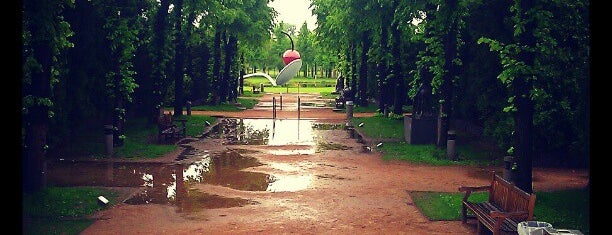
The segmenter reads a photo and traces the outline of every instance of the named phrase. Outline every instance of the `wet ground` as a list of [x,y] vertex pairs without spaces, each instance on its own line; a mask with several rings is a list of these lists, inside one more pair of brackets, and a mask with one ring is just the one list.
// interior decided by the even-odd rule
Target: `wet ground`
[[[129,192],[113,207],[99,213],[95,218],[101,218],[81,234],[329,234],[474,234],[476,230],[473,223],[463,224],[459,221],[430,221],[419,212],[407,192],[414,191],[432,191],[457,192],[458,186],[487,184],[490,171],[499,169],[492,167],[447,166],[443,167],[416,165],[404,162],[383,161],[374,146],[365,146],[355,135],[344,129],[345,118],[326,109],[321,109],[321,119],[309,118],[297,120],[295,112],[286,107],[277,120],[254,118],[244,111],[222,120],[203,137],[181,141],[179,150],[160,159],[144,162],[59,161],[47,163],[48,183],[62,186],[83,185],[122,188]],[[588,171],[553,169],[534,169],[534,191],[584,187],[588,179]],[[285,95],[283,102],[292,102],[291,98]],[[259,112],[270,112],[263,107],[258,107]],[[375,151],[364,151],[368,147]]]

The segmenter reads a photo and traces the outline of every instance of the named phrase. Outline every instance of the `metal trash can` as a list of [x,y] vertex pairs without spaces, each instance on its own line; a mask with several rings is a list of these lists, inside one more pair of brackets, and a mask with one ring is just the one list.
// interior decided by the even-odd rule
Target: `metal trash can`
[[546,222],[538,221],[522,221],[524,222],[520,222],[517,226],[517,231],[519,235],[542,235],[549,234],[544,230],[547,228],[553,228],[551,224]]
[[456,132],[453,130],[449,130],[447,133],[447,143],[446,147],[447,153],[447,158],[450,160],[456,160],[457,155],[456,152]]
[[549,228],[545,228],[545,234],[548,235],[584,235],[581,231],[577,230],[567,229],[561,229]]
[[109,157],[110,156],[113,154],[113,147],[114,147],[113,143],[114,135],[114,126],[112,125],[104,125],[105,143],[105,147],[106,153]]

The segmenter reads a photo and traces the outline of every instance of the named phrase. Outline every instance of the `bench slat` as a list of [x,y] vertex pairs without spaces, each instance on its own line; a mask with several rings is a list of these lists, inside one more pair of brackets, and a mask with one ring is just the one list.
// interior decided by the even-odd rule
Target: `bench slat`
[[[490,215],[490,211],[502,211],[494,205],[490,203],[486,202],[482,203],[466,202],[466,206],[472,211],[473,211],[476,216],[483,224],[489,228],[494,228],[495,221]],[[515,221],[517,220],[510,218],[506,218],[502,224],[500,230],[508,232],[513,232],[517,231],[517,226],[520,221]]]

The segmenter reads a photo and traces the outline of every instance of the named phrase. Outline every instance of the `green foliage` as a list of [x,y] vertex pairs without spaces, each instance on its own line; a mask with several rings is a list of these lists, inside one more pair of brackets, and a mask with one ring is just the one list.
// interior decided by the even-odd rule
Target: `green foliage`
[[[106,208],[98,203],[97,197],[101,195],[109,200],[109,207],[117,203],[118,196],[116,192],[106,189],[90,187],[74,187],[70,188],[56,187],[47,187],[33,194],[23,195],[22,210],[24,218],[30,218],[24,227],[24,234],[78,234],[95,221],[84,218],[96,212]],[[82,218],[74,220],[60,220],[66,218]]]
[[[449,221],[460,220],[462,215],[461,212],[461,206],[464,193],[448,193],[442,192],[420,191],[411,191],[409,193],[416,206],[418,207],[422,214],[432,221]],[[469,200],[473,202],[485,202],[488,198],[488,192],[476,192],[471,194]]]
[[[504,43],[498,39],[494,39],[487,37],[481,37],[477,43],[486,45],[499,56],[502,69],[497,78],[508,88],[507,106],[503,108],[504,112],[517,112],[516,97],[526,96],[533,101],[534,105],[535,148],[543,152],[567,152],[558,159],[570,157],[576,159],[567,163],[575,165],[584,165],[586,161],[582,156],[586,155],[588,151],[584,141],[588,129],[574,129],[581,124],[570,124],[570,120],[577,118],[585,121],[586,115],[577,115],[574,111],[586,109],[585,105],[589,102],[585,92],[590,88],[585,88],[586,81],[590,80],[588,66],[590,58],[588,52],[590,48],[588,40],[589,22],[584,18],[589,16],[586,9],[588,5],[587,1],[572,1],[550,1],[545,4],[537,2],[531,9],[520,9],[520,1],[516,1],[510,6],[514,28],[513,36],[518,39],[525,32],[527,23],[531,23],[536,27],[532,29],[535,42],[529,45],[519,44],[524,42]],[[525,94],[519,93],[513,86],[518,82],[532,83]],[[527,65],[521,58],[522,53],[534,53],[535,60],[533,64]],[[567,16],[574,20],[568,20],[557,15]],[[588,100],[584,102],[578,101],[584,99]],[[510,145],[506,142],[502,145]]]

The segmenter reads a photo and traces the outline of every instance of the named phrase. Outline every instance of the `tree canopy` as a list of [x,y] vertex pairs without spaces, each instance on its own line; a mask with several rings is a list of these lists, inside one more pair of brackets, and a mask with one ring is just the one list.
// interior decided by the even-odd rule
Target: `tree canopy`
[[27,0],[23,2],[22,97],[24,164],[29,167],[23,174],[35,174],[46,153],[60,147],[84,131],[100,131],[103,125],[113,125],[116,143],[120,145],[125,138],[124,125],[129,118],[145,117],[151,122],[156,121],[161,108],[174,108],[174,115],[180,115],[187,101],[196,104],[234,103],[240,93],[240,72],[280,70],[284,67],[280,55],[292,46],[284,33],[290,34],[303,60],[302,75],[307,78],[343,76],[358,105],[377,105],[381,114],[398,117],[409,110],[417,90],[423,84],[431,85],[437,117],[441,118],[438,145],[443,147],[446,132],[459,120],[473,123],[517,160],[517,168],[528,171],[531,162],[555,162],[559,164],[585,166],[589,164],[590,116],[590,2],[583,0],[518,0],[511,2],[500,0],[421,0],[411,1],[389,0],[312,0],[312,12],[317,18],[316,30],[310,31],[307,24],[293,25],[276,21],[277,12],[267,5],[271,0],[162,0],[120,1],[82,0],[51,1]]

